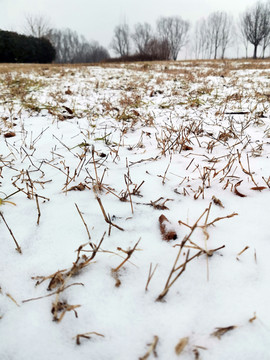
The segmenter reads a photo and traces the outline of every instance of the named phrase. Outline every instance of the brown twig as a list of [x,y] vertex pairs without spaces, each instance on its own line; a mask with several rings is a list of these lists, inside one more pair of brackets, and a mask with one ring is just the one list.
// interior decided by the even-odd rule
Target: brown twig
[[238,216],[238,213],[233,213],[231,214],[223,217],[219,217],[214,220],[211,222],[207,224],[206,223],[206,227],[207,227],[214,224],[216,222],[224,219],[231,218],[235,216]]
[[164,173],[162,180],[162,184],[164,185],[165,183],[167,173],[171,164],[172,159],[172,155],[170,155],[170,160],[168,165]]
[[35,196],[36,202],[38,214],[37,223],[38,226],[39,224],[39,222],[41,215],[39,204],[38,200],[38,196],[36,193]]
[[157,263],[153,271],[152,270],[152,263],[150,263],[150,265],[148,277],[147,282],[145,287],[145,291],[148,291],[148,286],[157,268],[158,264]]
[[82,283],[73,283],[69,285],[64,287],[59,288],[58,290],[52,293],[42,296],[36,297],[37,298],[32,298],[24,300],[22,300],[22,303],[25,303],[33,301],[38,300],[55,295],[56,294],[60,294],[58,293],[62,292],[72,286],[79,285],[84,286],[84,284]]
[[132,200],[130,191],[129,187],[132,183],[130,176],[130,172],[127,157],[126,160],[126,166],[128,170],[127,171],[127,175],[124,175],[124,178],[127,189],[127,192],[129,196],[131,209],[132,214],[134,214],[134,210]]
[[238,256],[242,255],[245,251],[249,249],[249,246],[246,246],[243,250],[238,253],[236,259],[239,260],[238,257]]
[[12,231],[8,225],[6,221],[2,212],[0,210],[0,215],[5,224],[11,235],[16,245],[16,249],[21,255],[22,253],[21,249]]
[[209,206],[208,211],[207,211],[205,220],[203,228],[203,232],[205,236],[205,247],[206,257],[207,273],[207,281],[209,281],[209,264],[208,257],[207,242],[208,238],[209,240],[209,235],[207,231],[207,223],[209,216],[212,204],[212,201]]
[[118,250],[120,250],[127,254],[127,256],[116,268],[112,269],[112,272],[117,272],[129,259],[132,255],[135,250],[141,239],[139,239],[132,249],[126,250],[120,249],[122,248],[118,248]]
[[249,176],[250,176],[251,179],[255,186],[256,187],[258,187],[258,185],[254,179],[253,175],[250,169],[250,166],[248,154],[247,153],[247,158],[248,170],[245,169],[242,164],[241,159],[241,155],[238,149],[237,151],[238,157],[238,161],[243,172]]
[[105,222],[109,224],[109,226],[113,226],[122,231],[124,231],[124,229],[117,225],[113,223],[112,222],[109,216],[110,215],[107,215],[103,206],[101,199],[96,195],[96,198],[98,202],[104,217]]
[[86,224],[82,214],[78,207],[76,203],[75,204],[76,208],[82,220],[87,232],[89,240],[91,240],[91,238],[89,230],[87,224]]
[[[188,235],[186,235],[180,245],[180,247],[174,263],[167,280],[163,290],[156,299],[156,301],[161,301],[167,294],[169,290],[174,283],[181,275],[185,270],[186,268],[187,263],[191,261],[194,258],[201,255],[204,252],[200,251],[190,259],[189,258],[189,254],[190,250],[188,250],[184,263],[177,267],[177,264],[183,248],[198,225],[198,224],[201,219],[209,209],[205,209],[205,210],[194,224],[191,229]],[[172,280],[172,276],[179,270],[180,270],[175,276]]]

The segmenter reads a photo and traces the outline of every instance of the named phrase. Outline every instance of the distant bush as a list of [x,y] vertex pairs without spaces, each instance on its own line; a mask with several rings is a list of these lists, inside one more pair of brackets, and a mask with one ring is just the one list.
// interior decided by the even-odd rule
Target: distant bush
[[54,60],[55,56],[55,50],[49,40],[44,38],[38,38],[30,36],[21,35],[15,32],[4,31],[0,30],[0,62],[15,63],[50,63]]
[[133,54],[135,55],[131,55],[119,57],[106,59],[104,62],[110,62],[114,63],[123,62],[130,62],[149,61],[153,61],[160,60],[156,57],[151,55],[145,54]]
[[170,52],[168,43],[166,40],[162,40],[154,38],[153,38],[151,39],[150,39],[147,45],[144,49],[142,53],[138,52],[132,55],[128,55],[115,58],[110,58],[104,61],[107,62],[127,62],[152,61],[156,61],[169,60],[170,58]]
[[110,58],[105,60],[104,62],[110,62],[114,63],[123,62],[141,62],[154,61],[167,60],[167,57],[163,56],[161,56],[158,54],[138,54],[140,53],[132,55],[131,55],[114,58]]

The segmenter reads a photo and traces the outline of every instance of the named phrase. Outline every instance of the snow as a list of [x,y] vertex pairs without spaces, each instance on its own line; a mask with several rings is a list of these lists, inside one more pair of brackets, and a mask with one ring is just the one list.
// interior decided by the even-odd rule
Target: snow
[[[0,196],[3,202],[0,209],[4,218],[0,218],[1,249],[0,256],[0,360],[49,359],[150,359],[156,356],[161,359],[263,359],[270,359],[269,262],[269,216],[267,210],[270,200],[269,80],[270,76],[269,62],[189,62],[88,66],[39,66],[30,71],[27,65],[1,71],[0,78]],[[61,270],[66,275],[76,261],[79,247],[84,244],[79,264],[97,247],[105,232],[104,239],[94,258],[81,270],[66,277],[63,283],[47,291],[51,277],[36,285],[36,276],[47,277]],[[156,300],[162,292],[184,239],[185,243],[176,265],[184,264],[190,249],[189,258],[201,251],[198,257],[187,263],[184,271],[161,300]],[[163,241],[158,219],[163,213],[178,236],[176,240]],[[81,306],[65,313],[61,321],[53,321],[52,306],[58,302]],[[187,336],[189,341],[179,355],[175,351],[176,345]],[[98,199],[113,223],[125,231],[106,223]],[[23,79],[29,77],[33,83],[21,94]],[[15,250],[16,246],[4,219],[20,246],[22,254]],[[76,342],[76,335],[91,333],[91,339],[80,337],[80,346]],[[208,209],[190,236],[191,228],[206,209]],[[135,249],[124,265],[114,272],[124,260],[131,249]],[[219,338],[213,334],[218,328],[226,329]],[[146,289],[150,265],[154,274]],[[78,208],[90,232],[90,241],[84,224],[75,204]],[[10,131],[15,133],[14,137],[4,137]],[[82,183],[84,191],[73,188]],[[213,199],[220,200],[223,206],[219,206]],[[142,183],[138,192],[131,192]],[[54,314],[59,320],[61,311]],[[38,220],[38,204],[40,208],[39,225]],[[211,255],[208,251],[218,249]],[[204,226],[215,221],[214,225]]]

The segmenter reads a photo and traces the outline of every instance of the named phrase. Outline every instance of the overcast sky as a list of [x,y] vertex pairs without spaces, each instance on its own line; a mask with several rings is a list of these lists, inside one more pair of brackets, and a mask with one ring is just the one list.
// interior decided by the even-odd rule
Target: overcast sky
[[43,15],[50,20],[52,27],[59,28],[70,28],[85,36],[87,40],[98,40],[102,46],[108,47],[111,41],[114,27],[125,20],[131,26],[138,22],[148,22],[153,26],[159,16],[167,16],[178,15],[194,24],[199,19],[206,16],[214,11],[220,10],[230,12],[237,20],[240,13],[246,10],[246,8],[254,4],[257,0],[0,0],[0,29],[23,32],[26,14],[37,15]]

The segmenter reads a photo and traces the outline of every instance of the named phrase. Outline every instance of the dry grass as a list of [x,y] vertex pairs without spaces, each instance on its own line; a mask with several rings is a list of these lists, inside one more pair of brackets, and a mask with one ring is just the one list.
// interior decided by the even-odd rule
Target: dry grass
[[[178,284],[181,290],[180,277],[190,271],[197,258],[204,258],[207,275],[209,280],[209,258],[224,249],[225,245],[210,246],[210,235],[219,221],[225,220],[229,223],[238,214],[234,212],[211,218],[214,207],[224,212],[226,195],[235,196],[240,201],[270,189],[270,177],[259,167],[256,160],[269,153],[269,92],[264,78],[269,76],[270,60],[242,60],[154,62],[121,64],[61,65],[0,64],[1,107],[0,126],[0,136],[6,145],[7,155],[0,154],[0,181],[6,169],[13,174],[8,185],[15,190],[0,199],[0,206],[15,204],[8,200],[17,194],[34,203],[36,217],[34,223],[40,228],[43,221],[43,205],[51,200],[43,192],[52,180],[46,177],[47,168],[53,169],[62,180],[58,192],[67,198],[72,193],[84,192],[97,206],[96,219],[101,219],[104,234],[96,244],[92,240],[86,217],[76,202],[74,210],[80,218],[89,242],[83,244],[76,250],[77,256],[69,268],[52,269],[52,274],[32,277],[38,286],[46,281],[49,294],[29,299],[23,302],[36,300],[55,295],[51,310],[53,320],[60,322],[67,313],[72,312],[78,317],[77,309],[80,305],[71,305],[62,297],[65,290],[75,285],[84,285],[80,282],[70,283],[90,266],[95,264],[96,256],[106,253],[121,257],[120,261],[109,266],[117,288],[121,285],[120,276],[132,259],[140,256],[138,245],[142,246],[143,241],[133,241],[131,247],[126,246],[108,250],[102,249],[104,239],[110,236],[113,228],[117,234],[128,237],[129,222],[122,227],[122,222],[135,219],[139,209],[150,207],[157,216],[153,228],[159,228],[157,241],[165,240],[175,253],[172,262],[167,261],[167,279],[153,299],[162,303]],[[64,135],[60,138],[52,134],[54,145],[47,157],[37,161],[36,152],[48,128],[40,129],[40,133],[35,137],[25,129],[24,120],[42,114],[50,120],[50,124],[56,127],[69,122],[77,125],[77,132],[71,140],[80,136],[80,140],[71,146],[67,143]],[[185,198],[200,208],[206,208],[191,226],[188,221],[179,220],[173,225],[170,220],[176,202]],[[175,346],[176,355],[192,350],[195,359],[199,359],[199,347],[190,344],[190,337],[182,337]],[[160,338],[156,335],[141,360],[157,354]],[[5,225],[15,244],[18,252],[23,252],[1,210],[1,225]],[[125,216],[113,216],[114,206],[105,202],[108,198],[126,209]],[[218,327],[211,335],[219,339],[237,326]],[[151,263],[145,287],[145,297],[149,294],[148,287],[159,265],[153,268]],[[78,346],[82,339],[90,339],[92,335],[105,336],[95,332],[78,333],[75,338]],[[158,184],[159,192],[144,190],[148,181]],[[122,183],[115,180],[112,174],[115,168],[121,170]],[[138,182],[133,173],[134,168],[141,168],[141,177]],[[188,232],[179,243],[172,241],[179,239],[179,230]],[[238,262],[240,256],[250,247],[246,246],[235,258]],[[259,139],[253,137],[254,130],[261,135]],[[83,119],[87,119],[87,125],[80,125]],[[103,71],[101,76],[94,66]]]

